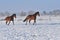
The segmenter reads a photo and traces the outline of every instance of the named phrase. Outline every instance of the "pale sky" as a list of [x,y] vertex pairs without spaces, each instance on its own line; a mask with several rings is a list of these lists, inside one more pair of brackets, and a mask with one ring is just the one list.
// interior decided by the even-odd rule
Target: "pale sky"
[[11,11],[9,12],[14,12],[27,11],[27,12],[31,10],[36,11],[42,11],[40,12],[45,11],[49,11],[53,10],[60,9],[60,0],[0,0],[0,12]]

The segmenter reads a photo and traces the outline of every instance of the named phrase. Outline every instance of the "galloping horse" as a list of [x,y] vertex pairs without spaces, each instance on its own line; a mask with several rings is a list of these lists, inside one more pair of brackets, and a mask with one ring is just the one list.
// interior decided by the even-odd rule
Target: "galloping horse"
[[39,12],[36,12],[36,13],[32,15],[28,15],[25,19],[25,20],[22,21],[25,22],[26,20],[26,25],[28,20],[30,24],[31,19],[32,20],[34,20],[33,26],[36,22],[36,17],[37,15],[40,16]]
[[[8,16],[5,19],[6,20],[6,25],[8,23],[8,25],[10,24],[11,21],[13,22],[13,25],[14,25],[14,18],[16,18],[16,14],[13,14],[14,15]],[[9,23],[8,23],[9,22]]]

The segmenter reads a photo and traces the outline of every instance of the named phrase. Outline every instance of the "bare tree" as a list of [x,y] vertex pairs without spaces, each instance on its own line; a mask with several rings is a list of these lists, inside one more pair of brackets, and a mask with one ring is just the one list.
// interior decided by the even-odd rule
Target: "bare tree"
[[11,14],[7,11],[3,14],[5,14],[5,16],[9,16]]
[[47,12],[45,11],[43,11],[43,15],[47,15]]
[[0,16],[5,16],[3,12],[2,13],[1,11]]
[[20,16],[26,16],[26,12],[21,11]]
[[32,11],[30,11],[29,10],[28,15],[34,14],[36,12]]

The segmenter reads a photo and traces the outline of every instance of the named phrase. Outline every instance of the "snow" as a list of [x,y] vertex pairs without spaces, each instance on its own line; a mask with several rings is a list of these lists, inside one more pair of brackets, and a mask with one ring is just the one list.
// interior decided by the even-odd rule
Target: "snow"
[[[6,25],[5,22],[6,21],[0,21],[0,40],[60,40],[60,16],[40,16],[42,17],[37,17],[37,21],[35,25],[33,25],[33,21],[32,20],[30,25],[29,22],[26,26],[24,21],[23,23],[23,20],[26,18],[24,17],[17,17],[15,20],[15,25],[13,25],[11,21],[10,25]],[[4,19],[4,17],[1,17],[0,19]]]

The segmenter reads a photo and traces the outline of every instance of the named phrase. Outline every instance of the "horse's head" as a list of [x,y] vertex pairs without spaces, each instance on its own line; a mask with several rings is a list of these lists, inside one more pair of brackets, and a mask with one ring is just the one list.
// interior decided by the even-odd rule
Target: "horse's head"
[[16,14],[11,15],[14,17],[12,18],[16,18]]
[[36,12],[36,15],[40,16],[39,12]]

